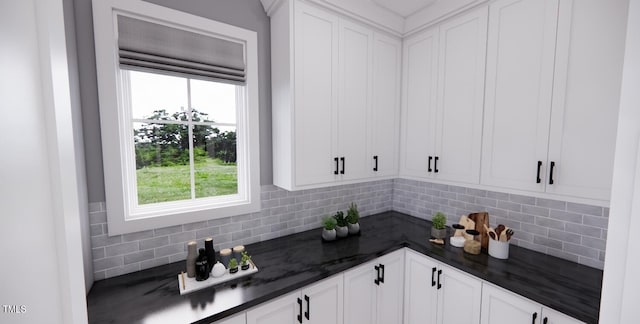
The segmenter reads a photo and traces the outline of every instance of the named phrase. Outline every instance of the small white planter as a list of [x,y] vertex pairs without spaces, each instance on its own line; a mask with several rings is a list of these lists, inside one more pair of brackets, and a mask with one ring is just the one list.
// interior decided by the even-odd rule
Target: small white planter
[[336,239],[336,230],[334,229],[331,230],[323,229],[322,236],[323,240],[328,241],[332,241]]
[[350,235],[354,235],[359,233],[360,229],[359,223],[351,224],[350,222],[348,225],[348,232]]
[[338,238],[342,238],[347,236],[349,232],[347,226],[340,226],[336,227],[336,233]]

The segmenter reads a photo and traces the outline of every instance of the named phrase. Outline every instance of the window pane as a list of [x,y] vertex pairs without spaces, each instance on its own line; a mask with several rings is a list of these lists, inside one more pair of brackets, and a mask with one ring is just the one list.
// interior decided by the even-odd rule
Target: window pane
[[219,123],[227,123],[236,124],[236,85],[199,80],[191,80],[191,105],[192,109],[196,110],[202,114],[202,121],[207,120]]
[[235,127],[226,127],[194,126],[194,133],[195,192],[196,198],[211,197],[238,193],[237,186],[236,145],[236,131]]
[[139,123],[134,123],[134,136],[138,205],[154,203],[191,199],[191,194],[188,128],[184,125],[151,123],[147,124]]
[[128,71],[130,78],[130,92],[133,118],[138,119],[182,120],[186,119],[186,110],[188,106],[187,79],[185,78],[157,74],[134,71]]

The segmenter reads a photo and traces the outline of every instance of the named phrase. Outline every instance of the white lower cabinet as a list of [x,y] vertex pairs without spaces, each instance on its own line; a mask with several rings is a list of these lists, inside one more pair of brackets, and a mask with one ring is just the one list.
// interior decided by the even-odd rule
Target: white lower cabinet
[[241,313],[241,314],[219,321],[212,323],[213,324],[246,324],[246,315],[245,313]]
[[441,264],[426,256],[407,250],[406,255],[404,305],[404,324],[432,323],[445,324],[466,324],[479,323],[480,319],[482,281],[453,268]]
[[443,264],[412,250],[406,248],[388,254],[337,275],[258,306],[246,312],[213,324],[401,324],[530,324],[577,324],[584,323],[518,295],[485,282],[480,279]]
[[551,309],[544,307],[539,304],[500,288],[487,284],[483,286],[482,299],[482,324],[506,324],[521,323],[544,324],[576,324],[583,323]]
[[352,324],[402,324],[402,317],[404,282],[404,250],[399,250],[345,272],[344,277],[345,284],[344,289],[344,299],[345,304],[344,315],[345,323]]
[[307,287],[295,292],[266,303],[248,311],[246,314],[246,324],[294,324],[298,323],[321,324],[343,324],[343,277],[341,274]]

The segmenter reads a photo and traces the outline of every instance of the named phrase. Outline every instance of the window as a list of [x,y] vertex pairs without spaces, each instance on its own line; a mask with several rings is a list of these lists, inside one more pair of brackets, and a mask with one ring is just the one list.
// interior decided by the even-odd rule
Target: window
[[257,84],[257,42],[255,32],[242,29],[140,1],[114,0],[94,0],[94,21],[107,211],[110,235],[119,234],[253,212],[260,210]]

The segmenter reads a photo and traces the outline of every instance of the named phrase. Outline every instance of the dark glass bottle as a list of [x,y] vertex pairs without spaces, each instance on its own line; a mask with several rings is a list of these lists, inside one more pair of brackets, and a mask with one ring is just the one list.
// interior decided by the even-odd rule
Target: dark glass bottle
[[199,281],[203,281],[209,278],[209,268],[205,251],[204,247],[199,249],[199,254],[196,260],[196,280]]
[[215,250],[213,246],[213,242],[212,238],[209,238],[205,239],[205,252],[207,256],[209,270],[210,273],[211,271],[216,262],[216,254]]

